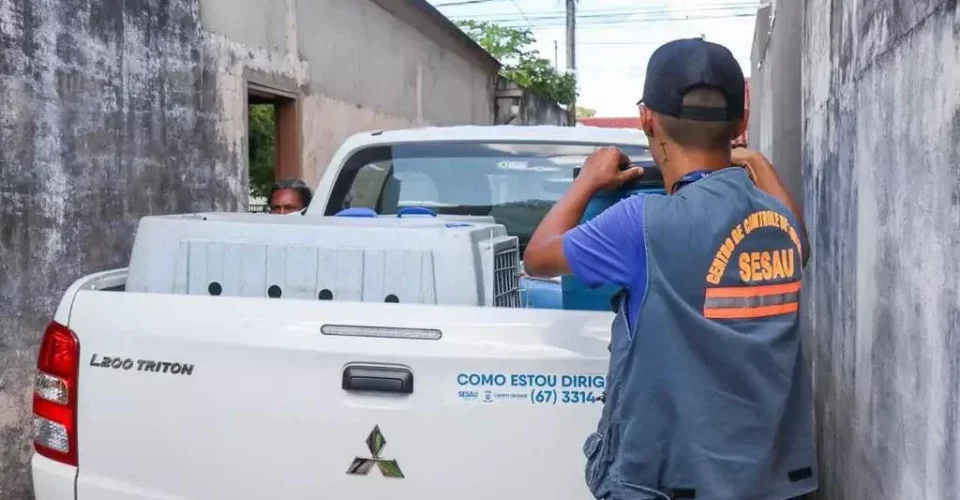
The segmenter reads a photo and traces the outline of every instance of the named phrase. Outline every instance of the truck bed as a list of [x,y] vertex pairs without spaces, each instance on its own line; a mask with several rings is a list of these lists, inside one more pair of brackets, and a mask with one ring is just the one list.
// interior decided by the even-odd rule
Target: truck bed
[[80,344],[77,499],[314,499],[322,498],[438,500],[539,499],[589,499],[583,479],[582,440],[597,426],[608,353],[610,313],[475,307],[141,293],[123,292],[124,269],[85,278],[70,289],[55,319],[75,332]]

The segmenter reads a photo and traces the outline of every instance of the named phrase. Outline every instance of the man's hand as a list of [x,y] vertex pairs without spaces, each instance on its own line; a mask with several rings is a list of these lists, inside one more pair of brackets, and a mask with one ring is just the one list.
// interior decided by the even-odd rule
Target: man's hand
[[593,152],[585,161],[575,182],[585,183],[593,192],[618,188],[625,183],[641,176],[643,172],[642,167],[634,167],[621,171],[620,166],[629,164],[630,160],[625,154],[615,147],[604,147]]
[[765,159],[759,152],[740,147],[732,149],[731,158],[731,164],[743,167],[747,172],[752,181],[757,182],[757,169],[766,167],[769,163]]
[[555,276],[570,273],[571,269],[564,253],[563,238],[565,233],[576,226],[581,218],[590,199],[600,190],[613,189],[632,179],[639,177],[643,170],[637,166],[621,172],[620,166],[629,164],[629,158],[615,147],[605,147],[597,150],[586,159],[579,174],[572,185],[539,224],[527,246],[523,260],[525,269],[530,276],[541,277]]
[[731,163],[745,168],[754,184],[761,190],[778,199],[788,207],[800,224],[800,233],[802,262],[805,266],[809,257],[809,252],[807,234],[802,213],[799,207],[783,184],[771,163],[759,152],[743,148],[733,148],[731,155]]

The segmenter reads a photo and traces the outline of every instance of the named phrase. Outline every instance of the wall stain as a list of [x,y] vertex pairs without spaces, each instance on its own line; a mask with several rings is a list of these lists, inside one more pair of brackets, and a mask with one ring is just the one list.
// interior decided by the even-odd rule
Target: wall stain
[[[249,73],[292,84],[301,91],[304,179],[313,185],[342,140],[359,131],[436,124],[491,123],[495,68],[450,56],[450,49],[365,1],[339,0],[334,10],[315,2],[283,1],[283,9],[269,9],[259,0],[244,0],[245,9],[236,9],[237,0],[0,0],[0,369],[0,499],[29,499],[29,422],[33,367],[40,337],[66,287],[81,275],[125,265],[138,218],[147,215],[204,211],[234,211],[246,205],[245,84]],[[400,83],[382,78],[383,66],[396,63],[399,48],[404,55],[421,54],[432,85],[415,95]],[[287,26],[279,49],[259,43],[257,35],[260,25]],[[404,113],[408,104],[429,96],[424,116]],[[354,37],[358,25],[376,26],[365,37]],[[296,28],[297,17],[316,21],[299,33]],[[334,62],[378,60],[376,64],[337,66]],[[353,68],[347,73],[327,71],[331,67]]]
[[[960,336],[956,335],[960,317],[960,165],[960,97],[954,86],[960,75],[960,18],[956,0],[808,0],[796,11],[780,11],[768,47],[783,45],[795,48],[782,59],[803,61],[803,136],[801,158],[778,163],[778,168],[801,168],[805,215],[813,251],[805,274],[802,321],[807,358],[813,367],[821,487],[814,497],[827,500],[873,498],[954,498],[960,484]],[[785,86],[780,83],[755,89],[753,109],[772,107],[772,115],[785,115],[788,107],[780,102]],[[763,144],[766,155],[777,159],[788,146],[777,140]],[[774,79],[778,65],[766,64],[754,74],[757,81]],[[773,132],[762,130],[750,137],[780,137],[781,124],[761,122],[760,127],[774,126]],[[803,34],[798,36],[784,27],[804,19]]]
[[0,445],[0,498],[14,500],[30,498],[28,463],[32,448],[28,437],[32,370],[40,337],[67,285],[84,274],[125,265],[137,220],[144,215],[236,208],[242,204],[237,160],[220,138],[215,60],[205,51],[197,0],[166,0],[158,1],[0,0],[0,163]]

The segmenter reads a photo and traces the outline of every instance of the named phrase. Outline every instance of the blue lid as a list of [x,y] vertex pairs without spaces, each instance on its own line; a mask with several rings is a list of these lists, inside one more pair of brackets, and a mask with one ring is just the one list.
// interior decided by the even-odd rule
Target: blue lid
[[372,218],[377,218],[378,216],[377,212],[370,208],[364,207],[353,207],[342,210],[334,215],[340,217]]
[[397,211],[397,218],[401,217],[405,215],[425,215],[434,217],[438,216],[434,211],[428,208],[424,207],[415,207],[406,207],[402,208]]

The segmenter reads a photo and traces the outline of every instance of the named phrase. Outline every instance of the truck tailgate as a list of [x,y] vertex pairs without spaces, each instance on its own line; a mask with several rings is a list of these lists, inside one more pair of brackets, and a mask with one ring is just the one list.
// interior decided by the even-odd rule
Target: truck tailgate
[[81,359],[77,429],[79,455],[78,498],[101,500],[143,498],[227,499],[320,499],[327,498],[425,500],[589,499],[583,479],[582,441],[597,425],[608,352],[610,313],[168,295],[80,291],[73,304],[68,325],[80,339]]

